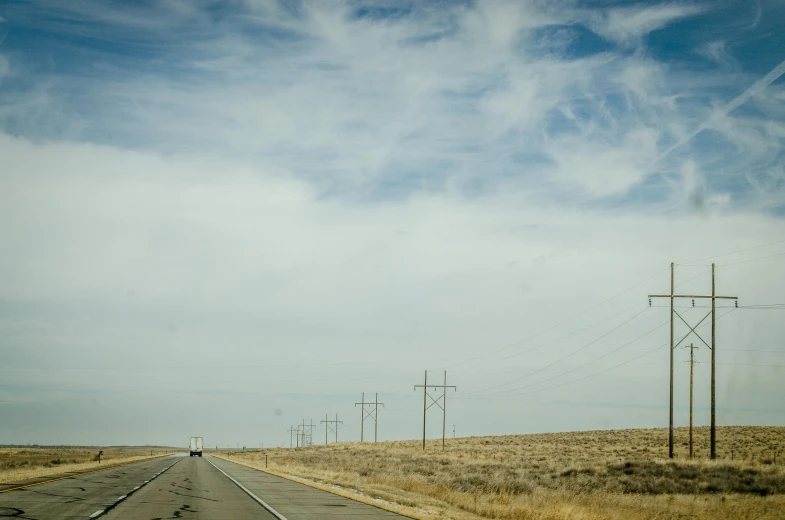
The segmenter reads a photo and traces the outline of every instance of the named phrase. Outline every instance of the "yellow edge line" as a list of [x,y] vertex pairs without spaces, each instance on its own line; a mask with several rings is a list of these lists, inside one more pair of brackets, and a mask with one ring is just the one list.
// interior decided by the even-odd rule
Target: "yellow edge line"
[[[310,487],[314,489],[330,493],[340,497],[355,501],[361,504],[366,505],[387,511],[401,516],[405,518],[409,518],[413,520],[418,520],[415,518],[391,509],[382,505],[369,504],[358,499],[343,495],[336,491],[322,488],[312,484],[307,478],[299,477],[303,480],[297,480],[290,477],[272,472],[267,469],[257,468],[244,463],[233,460],[217,455],[212,455],[220,459],[238,464],[246,467],[252,469],[296,483]],[[346,494],[352,494],[351,492],[347,491]],[[403,507],[410,507],[408,506],[400,505]],[[351,488],[343,488],[347,490]]]
[[141,460],[122,463],[120,463],[102,468],[89,471],[82,472],[72,475],[65,476],[53,479],[23,485],[7,489],[0,490],[0,494],[21,489],[63,480],[79,477],[85,475],[129,465],[168,456],[167,454]]

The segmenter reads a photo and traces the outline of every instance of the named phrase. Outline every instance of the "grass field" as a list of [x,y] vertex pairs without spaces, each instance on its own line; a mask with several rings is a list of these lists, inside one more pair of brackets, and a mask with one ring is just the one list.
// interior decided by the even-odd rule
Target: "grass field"
[[0,483],[16,482],[28,479],[63,473],[100,467],[97,458],[98,450],[104,450],[101,459],[101,466],[105,465],[144,459],[171,453],[174,449],[159,447],[108,447],[104,448],[94,447],[0,447]]
[[331,445],[294,449],[276,449],[245,452],[220,452],[219,456],[262,469],[268,456],[269,471],[283,476],[305,479],[311,484],[420,519],[449,518],[459,520],[484,518],[507,519],[714,519],[785,519],[785,441],[785,427],[723,427],[718,429],[719,460],[708,461],[708,428],[696,429],[696,459],[688,460],[687,429],[676,430],[677,459],[667,460],[667,429],[599,431],[449,439],[446,451],[441,452],[441,442],[430,441],[424,453],[418,441]]

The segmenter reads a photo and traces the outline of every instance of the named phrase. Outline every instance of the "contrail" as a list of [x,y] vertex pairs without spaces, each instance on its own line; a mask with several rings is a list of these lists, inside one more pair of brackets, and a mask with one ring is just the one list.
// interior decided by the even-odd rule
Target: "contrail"
[[734,99],[725,106],[717,111],[708,119],[698,126],[686,136],[663,152],[655,161],[658,162],[670,154],[675,150],[688,142],[704,130],[708,128],[716,120],[726,116],[731,112],[746,102],[752,97],[758,94],[764,90],[772,83],[785,73],[785,61],[783,61],[763,77]]

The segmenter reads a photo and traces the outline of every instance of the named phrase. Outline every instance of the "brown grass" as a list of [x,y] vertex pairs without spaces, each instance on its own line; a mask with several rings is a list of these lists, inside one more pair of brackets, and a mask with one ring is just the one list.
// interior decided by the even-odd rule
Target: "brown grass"
[[[88,447],[5,447],[0,449],[0,483],[18,482],[25,480],[75,471],[94,469],[108,465],[147,459],[163,455],[173,451],[165,448],[121,447],[98,448]],[[97,460],[97,454],[99,450],[103,450],[100,467]]]
[[[708,461],[708,428],[696,429],[696,460],[686,460],[687,429],[677,429],[677,459],[667,460],[667,431],[661,429],[602,431],[449,439],[446,452],[441,451],[441,442],[430,442],[424,453],[418,441],[330,445],[296,449],[278,449],[220,453],[224,458],[264,469],[264,456],[269,455],[269,471],[420,519],[449,518],[457,520],[494,519],[696,519],[700,520],[785,518],[785,469],[780,458],[785,457],[785,427],[724,427],[718,429],[719,460]],[[780,450],[774,464],[774,452]]]

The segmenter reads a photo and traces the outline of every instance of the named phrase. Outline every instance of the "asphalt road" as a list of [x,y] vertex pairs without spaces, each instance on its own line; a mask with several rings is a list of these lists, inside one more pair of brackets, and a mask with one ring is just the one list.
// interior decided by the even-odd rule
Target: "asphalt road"
[[96,511],[108,509],[117,502],[118,498],[133,492],[135,487],[144,485],[145,481],[155,482],[156,475],[182,459],[178,457],[166,457],[83,475],[16,490],[0,493],[0,519],[9,518],[35,520],[57,520],[86,519]]
[[401,520],[405,517],[214,457],[169,457],[0,494],[0,519],[7,518],[35,520],[82,519],[164,520],[169,519],[217,520],[309,520],[313,519],[336,520],[349,518],[359,520]]

